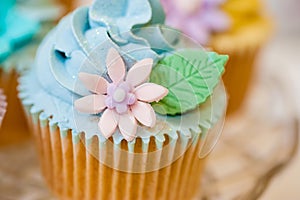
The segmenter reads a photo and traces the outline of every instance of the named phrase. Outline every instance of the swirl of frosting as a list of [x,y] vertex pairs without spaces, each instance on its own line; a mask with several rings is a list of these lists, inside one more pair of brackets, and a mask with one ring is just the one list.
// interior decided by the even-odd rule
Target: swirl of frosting
[[[77,75],[81,69],[85,72],[103,74],[105,69],[105,57],[109,48],[113,47],[119,50],[124,58],[125,62],[130,66],[137,61],[147,57],[157,60],[162,52],[172,50],[172,46],[165,38],[160,28],[164,21],[164,13],[157,0],[131,0],[111,1],[97,0],[89,7],[81,7],[63,19],[58,25],[48,36],[38,51],[36,66],[39,80],[42,86],[52,94],[71,104],[70,97],[74,93],[78,95],[85,95],[89,92],[80,85],[75,86],[77,79]],[[143,28],[147,27],[152,24],[151,30],[144,31]],[[46,58],[50,56],[50,63]],[[155,50],[156,44],[160,46]],[[45,79],[46,76],[50,78]]]

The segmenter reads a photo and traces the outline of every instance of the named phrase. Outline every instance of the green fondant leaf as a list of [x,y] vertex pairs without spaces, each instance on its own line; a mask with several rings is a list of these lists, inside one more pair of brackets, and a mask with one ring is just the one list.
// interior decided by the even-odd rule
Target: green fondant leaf
[[206,52],[202,50],[195,50],[192,49],[188,50],[184,50],[176,52],[173,55],[167,56],[161,60],[159,62],[153,69],[149,81],[166,87],[169,91],[168,95],[160,101],[152,104],[153,107],[157,113],[173,115],[177,114],[184,113],[195,108],[200,104],[206,101],[207,98],[211,95],[213,90],[220,80],[221,75],[224,71],[224,67],[229,57],[225,55],[219,55],[213,52]]

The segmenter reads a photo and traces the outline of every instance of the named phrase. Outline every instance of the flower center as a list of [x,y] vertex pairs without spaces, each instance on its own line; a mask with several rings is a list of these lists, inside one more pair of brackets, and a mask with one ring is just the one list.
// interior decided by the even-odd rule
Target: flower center
[[113,95],[113,99],[114,101],[119,103],[124,101],[126,97],[126,92],[125,90],[121,88],[117,88],[114,93]]

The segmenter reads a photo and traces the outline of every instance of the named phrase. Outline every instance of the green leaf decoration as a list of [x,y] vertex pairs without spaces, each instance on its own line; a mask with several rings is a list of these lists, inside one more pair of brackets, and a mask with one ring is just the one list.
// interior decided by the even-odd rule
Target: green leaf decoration
[[228,59],[228,55],[219,55],[213,52],[206,52],[202,50],[189,49],[189,50],[178,51],[171,55],[165,57],[154,67],[150,76],[150,82],[152,82],[166,87],[169,91],[168,95],[160,101],[152,104],[153,107],[156,112],[165,115],[171,115],[182,114],[190,110],[194,109],[200,104],[206,101],[207,98],[212,94],[213,90],[219,82],[220,78],[224,71],[224,66]]

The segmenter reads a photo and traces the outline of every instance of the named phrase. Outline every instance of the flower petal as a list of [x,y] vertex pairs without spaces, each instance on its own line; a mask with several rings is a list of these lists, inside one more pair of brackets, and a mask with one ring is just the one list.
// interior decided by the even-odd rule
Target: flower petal
[[77,110],[84,113],[95,114],[99,113],[106,107],[105,100],[105,96],[103,95],[88,95],[90,96],[86,96],[79,99],[74,102],[74,105]]
[[118,83],[122,80],[124,79],[125,73],[125,66],[124,62],[122,58],[116,49],[112,48],[111,48],[108,53],[106,60],[106,65],[108,70],[108,74],[114,83]]
[[153,109],[150,104],[142,102],[137,101],[131,108],[131,110],[136,119],[142,124],[149,127],[153,127],[155,125],[156,121],[156,116]]
[[117,114],[112,110],[110,109],[106,109],[101,117],[99,122],[98,125],[99,128],[104,137],[108,139],[108,138],[112,136],[116,129],[118,124],[119,118]]
[[103,77],[96,75],[82,72],[78,74],[78,78],[82,81],[86,88],[92,92],[96,93],[97,94],[106,94],[107,92],[107,87],[108,83]]
[[152,102],[156,101],[157,102],[163,98],[168,94],[168,89],[167,89],[164,87],[157,84],[151,83],[144,83],[135,89],[134,93],[135,93],[137,99],[146,102]]
[[136,136],[137,128],[137,124],[136,120],[131,112],[129,112],[125,114],[119,116],[119,129],[124,138],[128,141],[132,141]]
[[132,87],[138,86],[139,85],[147,80],[151,72],[153,61],[151,58],[146,58],[148,59],[144,59],[138,62],[129,70],[126,78],[126,82],[130,83]]

